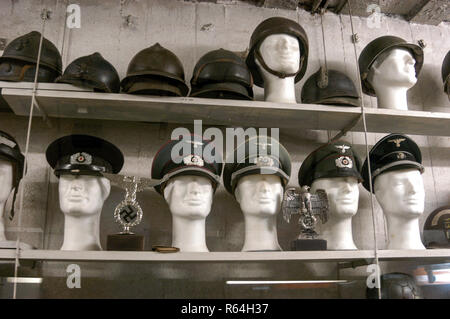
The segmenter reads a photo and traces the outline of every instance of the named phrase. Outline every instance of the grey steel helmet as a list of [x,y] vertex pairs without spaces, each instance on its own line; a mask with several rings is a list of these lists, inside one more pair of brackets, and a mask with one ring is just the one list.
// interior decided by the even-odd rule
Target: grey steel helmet
[[[19,60],[35,64],[37,63],[40,39],[41,35],[38,31],[33,31],[29,33],[19,37],[10,42],[6,47],[0,60],[0,63],[7,59]],[[61,76],[62,71],[62,60],[61,55],[54,44],[44,37],[41,49],[40,65],[55,71]]]
[[321,66],[318,71],[311,76],[305,83],[301,92],[301,99],[302,103],[313,104],[324,104],[346,106],[353,106],[357,107],[360,106],[359,96],[352,80],[345,74],[335,70],[327,70]]
[[189,89],[185,82],[185,76],[183,66],[181,62],[175,54],[157,43],[152,46],[142,50],[135,55],[128,65],[127,76],[122,80],[121,85],[124,92],[131,93],[139,93],[144,92],[148,94],[155,92],[159,95],[170,95],[187,96]]
[[407,49],[413,56],[416,62],[415,64],[416,76],[419,76],[424,60],[424,56],[423,49],[418,45],[406,42],[404,39],[394,36],[382,36],[370,42],[362,51],[358,59],[360,73],[363,92],[372,96],[376,96],[374,89],[368,81],[369,72],[371,67],[380,54],[392,49],[399,48]]
[[252,100],[253,96],[253,92],[252,88],[253,82],[252,76],[244,60],[236,54],[230,51],[221,48],[221,49],[210,51],[201,57],[195,66],[191,82],[191,91],[190,96],[197,97],[222,98]]
[[97,91],[111,93],[120,93],[120,78],[114,66],[104,59],[100,53],[97,52],[90,55],[78,58],[70,63],[65,70],[63,75],[57,78],[55,82],[67,83],[83,87],[91,88]]
[[[306,71],[308,58],[308,51],[309,47],[308,40],[305,30],[295,21],[281,17],[272,17],[265,20],[258,25],[253,32],[250,40],[249,49],[249,53],[246,59],[246,62],[253,76],[254,84],[260,87],[264,87],[264,82],[255,60],[256,57],[264,69],[273,74],[279,77],[295,76],[295,84],[302,78]],[[284,74],[271,69],[266,65],[259,53],[259,48],[263,40],[267,37],[276,34],[287,34],[296,37],[299,42],[300,50],[301,54],[298,71],[292,74]]]
[[444,83],[444,90],[448,95],[450,100],[450,50],[446,55],[443,62],[441,71],[442,75],[442,79]]

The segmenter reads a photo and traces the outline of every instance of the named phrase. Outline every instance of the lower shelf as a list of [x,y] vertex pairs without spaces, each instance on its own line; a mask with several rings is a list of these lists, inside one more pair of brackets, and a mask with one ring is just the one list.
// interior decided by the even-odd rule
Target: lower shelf
[[[302,251],[297,252],[291,251],[269,252],[217,252],[201,253],[193,252],[161,253],[145,251],[146,252],[98,251],[71,251],[49,250],[23,250],[19,252],[18,260],[61,261],[87,261],[120,262],[222,262],[287,261],[324,262],[342,262],[375,258],[375,252],[371,250],[345,251]],[[434,250],[382,250],[378,251],[378,257],[380,261],[409,260],[427,260],[438,259],[443,261],[447,260],[450,261],[450,249],[438,249]],[[0,250],[0,260],[9,261],[16,259],[16,250]]]

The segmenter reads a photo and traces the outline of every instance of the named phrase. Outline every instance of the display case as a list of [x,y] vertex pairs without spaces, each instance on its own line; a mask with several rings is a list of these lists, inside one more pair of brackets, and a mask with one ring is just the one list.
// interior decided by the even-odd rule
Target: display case
[[[408,241],[400,227],[390,226],[376,195],[357,181],[357,213],[337,223],[330,215],[327,222],[315,224],[317,233],[328,241],[326,250],[291,251],[291,244],[299,235],[298,215],[287,223],[280,208],[274,219],[275,239],[281,249],[244,249],[250,228],[235,194],[226,189],[222,169],[203,228],[189,228],[192,234],[202,234],[208,251],[154,251],[153,246],[174,247],[177,221],[164,190],[160,193],[149,180],[154,177],[154,160],[177,129],[184,128],[190,133],[202,135],[211,128],[224,137],[223,159],[230,155],[228,132],[240,128],[276,135],[290,156],[290,177],[283,189],[300,188],[298,174],[309,155],[325,144],[338,141],[344,155],[347,143],[362,161],[358,171],[365,177],[363,163],[377,143],[391,133],[404,134],[416,143],[421,153],[424,208],[416,214],[415,239],[427,245],[424,228],[430,213],[450,205],[450,141],[450,103],[440,73],[442,62],[450,47],[448,22],[433,26],[414,24],[398,18],[382,16],[382,23],[377,28],[371,28],[370,19],[329,12],[314,15],[302,9],[282,10],[254,6],[248,3],[204,3],[159,1],[102,2],[82,1],[70,9],[66,2],[45,1],[41,3],[0,3],[0,37],[7,43],[32,31],[38,31],[60,51],[63,72],[75,59],[98,52],[115,68],[121,81],[130,75],[131,62],[138,52],[157,43],[175,54],[184,66],[184,81],[189,86],[197,61],[206,53],[223,47],[246,58],[252,33],[263,20],[273,17],[284,17],[302,26],[310,42],[305,74],[295,85],[296,103],[266,101],[263,88],[254,85],[252,99],[151,95],[126,93],[123,85],[120,94],[66,83],[0,81],[0,130],[13,135],[25,158],[24,175],[17,190],[14,217],[9,220],[12,192],[2,215],[6,239],[0,251],[1,298],[215,298],[237,299],[356,298],[432,298],[445,299],[450,297],[450,250],[446,248],[388,248],[393,235]],[[66,164],[97,163],[98,158],[110,165],[111,173],[144,179],[149,183],[134,195],[142,211],[142,220],[130,230],[144,239],[141,251],[107,249],[109,237],[123,230],[115,218],[115,209],[127,197],[123,185],[110,177],[100,203],[90,217],[82,220],[64,213],[60,175],[53,169]],[[363,93],[358,56],[371,41],[386,34],[400,37],[413,44],[425,38],[424,60],[417,82],[405,93],[408,110],[380,108],[376,97]],[[301,102],[302,89],[309,78],[324,66],[345,74],[354,84],[360,106]],[[92,159],[74,148],[72,153],[83,158],[68,158],[66,153],[46,154],[50,144],[68,135],[90,135],[110,143],[123,154],[123,166],[118,164],[117,153],[103,144],[95,149],[95,141],[89,141]],[[340,232],[353,241],[354,247],[338,248],[329,228],[332,223],[341,224]],[[371,289],[382,281],[381,290]]]

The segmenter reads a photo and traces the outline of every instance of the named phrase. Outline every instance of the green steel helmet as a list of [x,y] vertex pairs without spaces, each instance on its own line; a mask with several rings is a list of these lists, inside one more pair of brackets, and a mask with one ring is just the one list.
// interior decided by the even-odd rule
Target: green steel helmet
[[[33,31],[29,33],[19,37],[10,42],[6,47],[0,60],[1,63],[5,59],[13,59],[27,62],[35,64],[37,63],[39,46],[41,35],[38,31]],[[62,72],[62,59],[60,53],[54,44],[45,38],[44,37],[41,50],[40,65],[56,71],[60,76]]]
[[16,140],[10,135],[4,131],[0,131],[0,159],[9,162],[13,164],[13,184],[14,192],[13,203],[11,207],[10,218],[11,220],[14,215],[14,203],[17,195],[19,183],[23,177],[23,174],[25,159]]
[[442,72],[442,79],[444,83],[444,89],[447,94],[448,94],[450,100],[450,50],[446,55],[443,62],[442,67],[441,74]]
[[90,55],[78,58],[70,63],[65,70],[63,75],[56,79],[56,82],[73,84],[78,86],[90,88],[100,92],[115,93],[120,93],[120,78],[114,66],[104,59],[100,53],[97,52]]
[[[21,82],[34,82],[37,66],[37,64],[15,59],[5,58],[0,60],[0,80],[4,81]],[[41,83],[53,83],[60,74],[56,71],[47,67],[41,65],[38,72],[37,81]]]
[[253,96],[252,86],[253,82],[252,76],[244,60],[236,54],[230,51],[221,48],[221,49],[211,51],[202,56],[194,67],[193,75],[191,81],[191,91],[190,96],[197,97],[216,97],[240,99],[252,100]]
[[284,187],[288,184],[291,171],[291,159],[287,149],[275,139],[271,137],[261,135],[257,135],[246,139],[243,143],[239,144],[229,156],[226,161],[223,174],[223,183],[226,189],[230,194],[234,194],[234,192],[239,180],[243,177],[248,175],[267,174],[279,176]]
[[[423,294],[421,290],[417,284],[415,280],[411,275],[402,273],[389,273],[383,275],[380,277],[381,295],[381,299],[423,299]],[[378,288],[366,288],[366,295],[367,299],[378,299]]]
[[360,183],[362,180],[360,173],[361,161],[358,155],[353,148],[351,144],[341,141],[336,141],[331,143],[323,145],[308,155],[301,165],[298,175],[298,182],[300,186],[311,186],[314,180],[321,178],[346,177],[355,177]]
[[[250,40],[249,49],[249,53],[247,57],[246,62],[253,76],[255,86],[264,87],[264,82],[255,60],[256,57],[261,65],[269,72],[279,77],[295,76],[295,84],[302,78],[306,71],[307,67],[309,43],[305,30],[295,21],[281,17],[272,17],[265,20],[258,25],[253,32]],[[267,37],[276,34],[287,34],[296,37],[299,42],[301,58],[300,59],[298,71],[293,74],[284,74],[271,69],[266,65],[259,53],[259,48],[263,40]]]
[[407,49],[413,56],[416,62],[415,64],[416,76],[418,78],[424,62],[424,56],[423,49],[416,44],[408,43],[402,38],[394,36],[382,36],[372,41],[364,48],[359,57],[358,62],[363,92],[372,96],[376,96],[373,88],[368,80],[369,70],[379,55],[392,49],[399,48]]
[[130,92],[134,84],[145,82],[148,78],[152,84],[156,83],[161,84],[163,89],[166,82],[168,85],[178,88],[177,92],[180,92],[182,96],[187,96],[189,89],[185,82],[185,77],[183,65],[177,56],[167,49],[157,43],[152,46],[142,50],[135,55],[128,65],[127,76],[122,80],[121,85],[124,92]]
[[302,103],[313,104],[323,104],[345,106],[353,106],[357,107],[360,106],[359,96],[352,80],[345,74],[335,70],[326,70],[322,67],[307,80],[303,86],[301,93],[301,99]]

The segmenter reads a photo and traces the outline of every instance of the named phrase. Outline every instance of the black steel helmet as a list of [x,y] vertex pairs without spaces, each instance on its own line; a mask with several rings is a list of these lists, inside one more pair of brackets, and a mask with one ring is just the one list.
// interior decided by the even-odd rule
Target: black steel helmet
[[14,204],[18,190],[19,183],[23,176],[23,172],[25,159],[21,152],[20,148],[16,140],[12,136],[5,132],[0,131],[0,159],[2,159],[11,162],[13,165],[13,182],[14,194],[13,203],[11,208],[10,219],[14,216]]
[[[4,81],[23,82],[34,82],[36,70],[36,64],[16,59],[5,58],[0,60],[0,80]],[[53,83],[60,74],[56,71],[50,68],[41,65],[39,68],[37,80],[39,82]]]
[[57,78],[55,82],[67,83],[83,87],[91,88],[97,91],[111,93],[120,93],[120,78],[114,66],[104,59],[100,53],[97,52],[90,55],[78,58],[70,63],[65,70],[63,75]]
[[379,55],[388,50],[396,48],[404,48],[411,52],[416,62],[415,67],[416,73],[416,77],[419,76],[424,60],[424,56],[423,49],[416,44],[408,43],[402,38],[394,36],[382,36],[370,42],[363,50],[360,55],[358,60],[360,73],[363,92],[372,96],[376,96],[374,89],[367,80],[368,75],[371,67]]
[[444,90],[449,96],[450,99],[450,50],[446,55],[443,62],[442,67],[441,74],[442,72],[442,77],[444,84]]
[[221,48],[221,49],[210,51],[201,57],[195,66],[191,80],[191,91],[190,96],[197,97],[221,97],[225,98],[229,97],[252,100],[253,96],[252,86],[253,82],[251,74],[244,60],[233,52]]
[[321,67],[318,71],[311,76],[305,83],[302,89],[301,98],[302,103],[313,104],[324,104],[348,106],[360,106],[359,96],[352,80],[345,74],[335,70],[330,70],[326,71],[326,69]]
[[[305,31],[296,21],[281,17],[272,17],[265,20],[258,25],[253,32],[250,40],[249,49],[249,53],[247,57],[246,62],[253,76],[254,82],[258,87],[264,87],[264,81],[255,62],[255,56],[261,64],[267,71],[280,77],[293,76],[295,75],[295,84],[302,78],[306,71],[308,58],[308,39]],[[295,74],[282,74],[267,67],[259,54],[259,48],[263,40],[268,36],[275,34],[286,34],[294,36],[298,39],[301,53],[299,68]]]
[[[417,285],[413,277],[410,275],[402,273],[388,273],[390,274],[385,274],[380,277],[381,281],[380,283],[381,287],[381,299],[422,299],[423,295],[421,289]],[[378,288],[366,288],[366,295],[367,299],[378,299]]]
[[446,249],[450,248],[450,206],[445,206],[436,209],[428,216],[424,225],[423,231],[424,241],[427,248],[438,248]]
[[181,62],[175,54],[161,46],[158,42],[152,46],[141,51],[135,55],[129,64],[127,71],[127,76],[122,80],[121,85],[124,91],[131,93],[130,90],[135,83],[144,82],[148,78],[162,84],[166,83],[170,86],[176,86],[183,96],[187,96],[189,89],[185,82],[185,78],[183,66]]
[[[37,62],[39,46],[41,34],[36,31],[32,31],[32,32],[17,38],[10,42],[6,47],[0,60],[1,63],[5,59],[15,59],[36,64]],[[41,50],[40,65],[56,71],[60,76],[62,72],[62,59],[58,50],[54,44],[45,38],[44,37]]]

